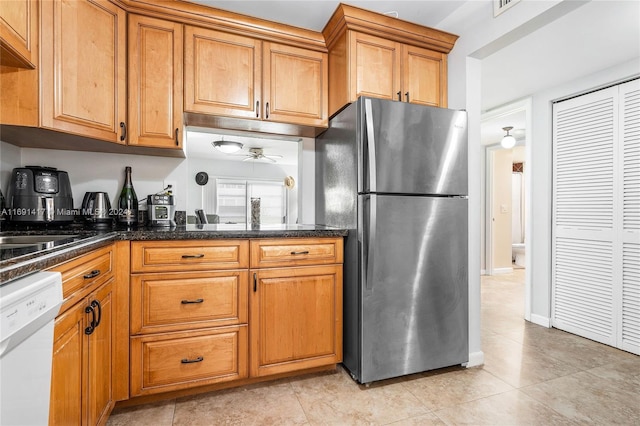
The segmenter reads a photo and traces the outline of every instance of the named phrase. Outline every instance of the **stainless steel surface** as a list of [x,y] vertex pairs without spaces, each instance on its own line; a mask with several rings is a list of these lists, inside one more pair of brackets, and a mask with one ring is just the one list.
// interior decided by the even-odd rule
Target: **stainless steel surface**
[[343,337],[343,363],[355,379],[363,383],[463,363],[468,360],[467,253],[467,165],[466,112],[361,97],[331,119],[329,129],[316,139],[316,223],[349,229],[345,243]]
[[468,300],[466,283],[468,279],[467,262],[467,200],[462,198],[428,197],[412,197],[374,194],[360,196],[361,211],[374,213],[365,215],[364,223],[376,237],[361,243],[362,256],[367,272],[366,283],[362,288],[361,372],[359,380],[364,383],[463,363],[468,360]]
[[98,223],[102,222],[109,223],[113,221],[111,205],[109,197],[106,192],[86,192],[82,204],[81,212],[87,222]]
[[[370,160],[364,162],[365,166],[363,187],[361,193],[373,192],[390,193],[457,195],[464,195],[468,194],[467,169],[467,119],[466,112],[376,99],[359,98],[359,107],[367,118],[365,129],[367,141],[373,141],[375,148],[371,149],[364,143],[364,156]],[[376,164],[373,169],[367,165],[372,161]],[[371,111],[366,113],[370,105]]]
[[0,244],[4,245],[7,244],[21,244],[34,245],[66,239],[77,237],[77,235],[71,235],[67,234],[65,235],[29,235],[7,236],[0,236]]

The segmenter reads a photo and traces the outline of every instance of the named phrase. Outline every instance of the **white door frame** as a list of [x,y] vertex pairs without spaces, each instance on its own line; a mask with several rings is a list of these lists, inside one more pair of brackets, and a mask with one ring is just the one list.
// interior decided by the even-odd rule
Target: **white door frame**
[[[525,254],[525,319],[531,322],[532,286],[532,244],[533,236],[531,223],[533,218],[531,169],[536,166],[532,161],[533,138],[532,131],[532,98],[526,98],[492,110],[482,114],[482,121],[493,119],[503,116],[507,116],[516,112],[524,111],[526,119],[525,140],[525,160],[526,166],[524,170],[525,186]],[[492,235],[492,193],[491,189],[492,179],[492,163],[493,153],[501,146],[498,144],[485,147],[485,208],[485,268],[488,275],[493,275],[493,260],[491,255]]]

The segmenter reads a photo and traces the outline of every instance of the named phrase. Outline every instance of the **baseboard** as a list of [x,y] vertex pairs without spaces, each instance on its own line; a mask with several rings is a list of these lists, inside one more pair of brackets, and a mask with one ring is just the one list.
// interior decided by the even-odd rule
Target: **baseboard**
[[469,354],[469,360],[466,364],[462,364],[467,368],[469,368],[483,365],[484,363],[484,354],[482,351],[478,351]]
[[535,314],[531,314],[531,321],[532,323],[548,328],[552,327],[551,326],[551,320],[550,318]]
[[504,274],[508,274],[513,272],[513,268],[511,267],[507,267],[505,268],[495,268],[493,271],[494,275]]

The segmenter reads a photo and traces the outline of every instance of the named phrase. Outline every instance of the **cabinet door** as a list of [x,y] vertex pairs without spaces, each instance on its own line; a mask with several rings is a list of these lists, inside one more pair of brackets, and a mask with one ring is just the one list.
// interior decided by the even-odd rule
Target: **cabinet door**
[[82,397],[85,392],[86,385],[87,369],[86,357],[84,356],[85,338],[85,302],[81,301],[56,319],[54,329],[54,338],[49,425],[81,425],[86,415]]
[[379,98],[397,100],[400,89],[400,44],[389,40],[355,32],[350,32],[350,55],[351,101],[355,101],[360,96],[369,96]]
[[0,1],[0,64],[14,67],[35,68],[36,59],[37,33],[37,4],[36,0],[14,0],[12,1]]
[[248,118],[260,118],[261,56],[261,42],[255,39],[201,28],[185,26],[185,84],[184,99],[185,111]]
[[334,364],[342,360],[342,265],[329,266],[252,270],[253,286],[250,297],[251,320],[250,324],[251,352],[250,373],[252,377],[275,374]]
[[446,76],[447,72],[446,65],[446,54],[412,46],[403,46],[403,74],[402,83],[403,87],[402,100],[418,104],[446,107]]
[[[97,323],[92,334],[88,335],[88,364],[87,391],[86,396],[89,425],[104,424],[115,403],[113,397],[112,377],[113,343],[112,339],[113,333],[114,308],[113,297],[113,278],[89,296],[87,305],[95,309]],[[92,319],[90,314],[86,321]]]
[[180,134],[182,128],[183,94],[182,75],[183,65],[183,25],[163,20],[129,14],[128,54],[129,108],[128,144],[132,145],[171,148],[178,148],[182,146]]
[[58,0],[41,2],[42,12],[42,56],[41,71],[42,105],[41,116],[42,126],[70,133],[113,142],[126,143],[120,128],[125,126],[126,102],[126,12],[106,0],[86,0],[70,1]]
[[328,69],[328,63],[327,54],[273,43],[264,43],[263,64],[264,84],[263,82],[264,119],[289,123],[316,126],[326,126],[328,122],[328,101],[327,97]]

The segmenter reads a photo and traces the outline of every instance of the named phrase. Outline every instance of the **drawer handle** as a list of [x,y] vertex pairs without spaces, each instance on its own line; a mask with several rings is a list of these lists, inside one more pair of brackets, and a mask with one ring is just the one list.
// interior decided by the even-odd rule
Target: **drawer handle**
[[97,277],[102,272],[99,270],[94,270],[90,272],[90,273],[83,276],[85,280],[86,279],[89,279]]
[[193,255],[182,255],[182,258],[185,259],[197,259],[202,258],[206,255],[202,254],[197,254]]
[[181,362],[182,364],[186,364],[202,362],[205,359],[201,356],[198,357],[194,359],[182,359]]
[[98,300],[93,300],[90,305],[90,307],[94,309],[97,308],[98,308],[98,316],[96,320],[95,319],[95,324],[93,327],[95,328],[99,326],[101,322],[101,318],[102,314],[101,305]]
[[309,254],[309,251],[307,250],[305,251],[297,251],[299,252],[293,251],[289,253],[292,255],[305,255]]
[[191,300],[183,300],[182,299],[181,304],[196,304],[203,303],[204,301],[204,299],[200,298],[199,299]]

